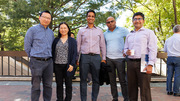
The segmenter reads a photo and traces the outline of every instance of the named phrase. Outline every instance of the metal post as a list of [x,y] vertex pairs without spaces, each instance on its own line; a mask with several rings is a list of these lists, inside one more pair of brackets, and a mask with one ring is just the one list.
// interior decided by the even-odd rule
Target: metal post
[[3,75],[3,56],[1,56],[2,60],[1,58],[2,62],[1,60],[2,64],[2,77]]
[[28,59],[28,77],[29,75],[29,57],[27,57]]
[[8,76],[10,76],[10,57],[8,55]]
[[22,60],[23,62],[22,56],[21,59],[21,77],[23,74],[23,65]]
[[162,65],[162,59],[160,57],[160,75],[161,77],[161,73]]
[[15,77],[16,75],[16,55],[15,57]]

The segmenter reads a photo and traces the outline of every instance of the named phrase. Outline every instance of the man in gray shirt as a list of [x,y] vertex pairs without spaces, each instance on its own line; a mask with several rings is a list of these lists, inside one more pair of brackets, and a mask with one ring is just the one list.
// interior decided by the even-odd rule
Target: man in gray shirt
[[42,79],[43,87],[43,97],[44,101],[49,101],[51,100],[52,92],[52,88],[53,70],[53,65],[51,48],[53,40],[54,40],[54,36],[53,31],[47,26],[50,24],[51,20],[51,15],[49,11],[42,11],[40,14],[39,18],[40,24],[39,24],[28,29],[24,41],[24,48],[26,52],[30,58],[30,67],[32,75],[32,79],[31,81],[32,85],[31,92],[31,101],[39,101],[40,93],[40,85]]

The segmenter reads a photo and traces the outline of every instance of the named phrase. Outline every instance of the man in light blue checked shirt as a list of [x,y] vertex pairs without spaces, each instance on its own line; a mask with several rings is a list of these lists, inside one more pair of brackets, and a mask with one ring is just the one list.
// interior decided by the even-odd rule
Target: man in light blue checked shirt
[[32,82],[31,95],[31,101],[39,101],[40,93],[40,84],[42,80],[43,86],[43,97],[44,101],[51,101],[52,92],[52,88],[53,70],[53,65],[51,48],[54,37],[53,31],[48,27],[51,21],[51,15],[49,11],[42,11],[40,14],[39,18],[40,24],[39,24],[28,29],[24,41],[24,48],[26,52],[30,58],[30,66],[32,77],[31,84]]
[[[126,79],[125,64],[125,58],[123,57],[124,41],[124,40],[126,36],[129,32],[126,28],[120,27],[118,27],[117,28],[115,19],[112,17],[108,17],[106,21],[106,26],[107,24],[108,29],[104,34],[106,45],[106,56],[107,64],[111,66],[112,72],[109,72],[110,81],[111,89],[111,93],[113,97],[113,101],[118,101],[118,95],[116,79],[116,72],[118,75],[118,77],[120,82],[122,94],[124,98],[124,101],[128,101],[127,83]],[[117,72],[116,71],[117,69]]]

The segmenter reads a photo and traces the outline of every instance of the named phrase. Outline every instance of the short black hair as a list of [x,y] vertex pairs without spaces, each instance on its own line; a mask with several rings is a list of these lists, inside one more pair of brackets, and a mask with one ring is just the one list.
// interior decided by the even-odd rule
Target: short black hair
[[48,10],[44,10],[46,11],[41,11],[43,12],[39,13],[39,17],[40,16],[44,13],[49,13],[51,16],[51,14]]
[[64,24],[68,27],[69,31],[68,32],[68,36],[71,36],[71,31],[69,25],[65,22],[61,22],[59,25],[59,26],[58,30],[59,28],[58,33],[58,38],[60,38],[61,37],[60,28],[61,25]]
[[134,18],[134,17],[139,15],[142,16],[142,17],[144,21],[145,17],[143,13],[141,12],[138,12],[134,13],[134,14],[132,18],[133,20]]
[[95,16],[96,16],[96,15],[95,11],[90,9],[90,10],[87,11],[86,16],[87,17],[89,12],[93,12]]

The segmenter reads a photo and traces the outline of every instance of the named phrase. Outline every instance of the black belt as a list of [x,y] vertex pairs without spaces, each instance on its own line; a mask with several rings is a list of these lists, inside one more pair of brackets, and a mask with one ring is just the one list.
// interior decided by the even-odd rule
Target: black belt
[[51,59],[51,57],[47,58],[34,57],[31,58],[35,58],[37,60],[43,61],[47,61]]
[[93,56],[98,54],[90,53],[86,55],[90,55]]
[[129,59],[130,61],[134,61],[138,62],[142,60],[140,59]]

